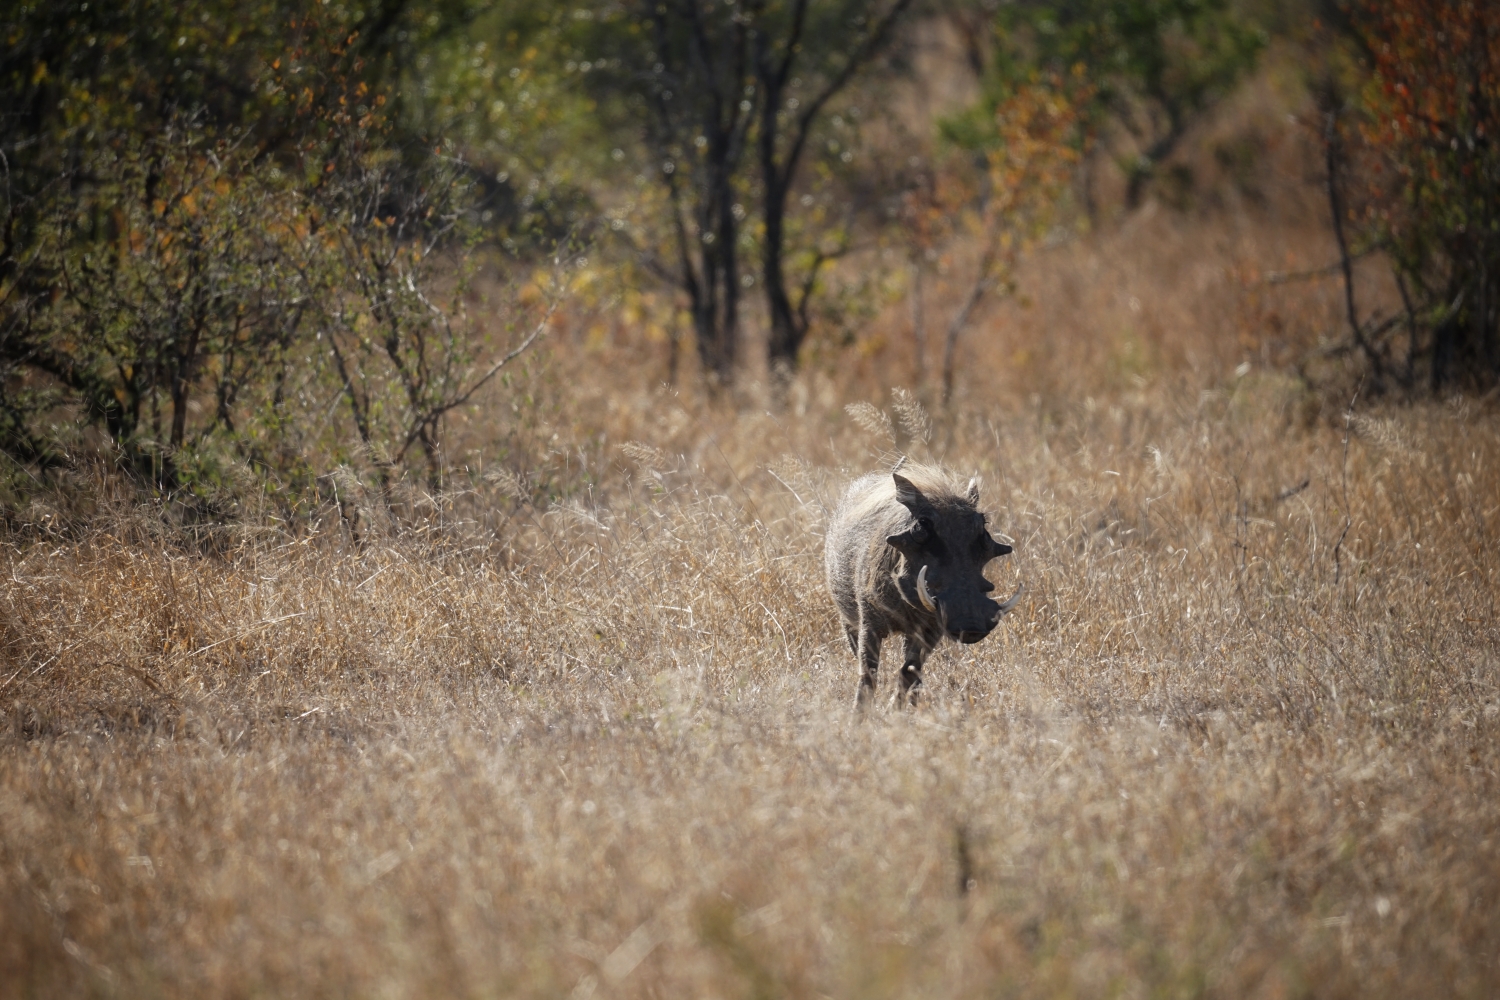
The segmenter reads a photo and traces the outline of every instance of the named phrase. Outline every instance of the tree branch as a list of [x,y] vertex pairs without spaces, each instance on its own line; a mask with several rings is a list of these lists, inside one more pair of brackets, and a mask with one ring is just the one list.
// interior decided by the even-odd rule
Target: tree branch
[[1345,293],[1346,315],[1355,341],[1372,365],[1377,388],[1384,377],[1382,361],[1366,338],[1357,317],[1353,272],[1353,259],[1350,254],[1343,226],[1343,206],[1339,196],[1337,175],[1339,167],[1340,151],[1337,123],[1337,110],[1326,111],[1325,135],[1326,181],[1335,238],[1338,246]]
[[[846,86],[860,67],[880,49],[896,20],[911,4],[913,0],[897,0],[849,57],[842,69],[809,104],[798,118],[792,144],[780,172],[779,182],[783,187],[788,184],[799,160],[814,121],[824,106]],[[784,84],[794,53],[794,46],[789,45],[787,59],[784,64],[778,86]],[[803,5],[799,3],[799,16]]]
[[453,400],[434,409],[433,414],[434,419],[464,404],[510,362],[528,350],[545,332],[558,306],[560,300],[554,299],[550,304],[544,316],[520,344],[494,362],[488,370],[467,390]]

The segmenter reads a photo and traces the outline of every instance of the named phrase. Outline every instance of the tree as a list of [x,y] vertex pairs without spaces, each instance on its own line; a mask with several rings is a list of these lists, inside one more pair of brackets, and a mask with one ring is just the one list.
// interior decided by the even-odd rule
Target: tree
[[1132,138],[1134,148],[1118,155],[1128,180],[1126,203],[1130,208],[1138,204],[1157,164],[1172,153],[1191,125],[1249,69],[1266,41],[1266,34],[1238,10],[1233,0],[1019,0],[997,6],[992,23],[994,53],[986,70],[987,97],[975,114],[949,124],[950,135],[969,145],[981,141],[994,107],[1019,87],[1046,73],[1065,76],[1079,67],[1094,91],[1088,115],[1097,130],[1107,120],[1118,123]]
[[[382,477],[419,457],[429,482],[440,476],[442,422],[540,336],[545,323],[512,323],[488,345],[462,303],[469,223],[477,217],[472,170],[432,137],[412,131],[408,115],[393,116],[368,56],[384,44],[362,43],[357,27],[372,11],[300,0],[268,0],[253,6],[208,0],[182,5],[132,0],[124,4],[10,6],[0,36],[0,89],[10,110],[0,137],[3,209],[0,243],[0,454],[43,469],[62,463],[97,429],[125,468],[160,490],[197,489],[218,463],[248,463],[269,475],[295,469],[305,482],[311,456],[291,446],[294,438],[316,442],[340,400],[353,410],[357,444],[320,441],[328,452],[359,451],[377,459]],[[387,2],[379,8],[407,25],[421,11],[415,2]],[[431,14],[465,7],[456,2],[423,5]]]
[[[1392,0],[1386,3],[1365,2],[1345,8],[1346,24],[1363,51],[1369,75],[1350,116],[1334,98],[1325,100],[1330,199],[1344,264],[1348,317],[1356,343],[1378,385],[1394,380],[1408,390],[1417,387],[1424,364],[1427,384],[1434,393],[1451,383],[1479,389],[1500,382],[1500,176],[1500,22],[1486,5],[1465,0]],[[1402,313],[1362,321],[1357,313],[1345,226],[1365,245],[1383,248],[1393,267],[1403,306]],[[1404,358],[1387,334],[1405,328]],[[1351,206],[1350,187],[1364,206],[1357,215]]]
[[754,27],[754,70],[761,100],[757,147],[761,182],[762,242],[762,280],[769,318],[768,358],[773,374],[784,376],[794,370],[809,326],[807,307],[825,256],[816,252],[801,282],[800,298],[795,307],[788,291],[785,238],[788,201],[812,131],[824,109],[887,44],[893,27],[912,1],[896,0],[880,10],[867,3],[823,5],[810,12],[808,0],[792,0],[787,4],[754,3],[751,7]]
[[[101,426],[132,468],[162,486],[179,481],[179,455],[219,428],[234,432],[233,408],[241,391],[275,367],[301,330],[308,303],[294,291],[295,261],[300,249],[288,191],[233,142],[211,141],[190,121],[114,148],[92,149],[80,161],[80,170],[95,180],[81,197],[56,199],[34,224],[35,239],[16,263],[16,280],[0,332],[0,355],[7,365],[1,445],[23,460],[48,462],[57,456],[29,417],[70,401]],[[189,414],[204,393],[213,399],[205,418],[189,428]]]
[[[305,295],[317,304],[318,341],[325,349],[362,450],[373,465],[382,492],[417,453],[429,488],[440,489],[443,474],[442,431],[445,418],[464,405],[542,337],[567,286],[570,246],[560,246],[529,307],[515,300],[507,302],[506,338],[486,341],[466,306],[474,264],[466,239],[474,187],[465,163],[450,155],[431,157],[414,178],[396,162],[367,122],[363,129],[346,120],[324,170],[330,178],[307,194],[308,213],[319,217],[324,253],[311,257],[301,272]],[[519,329],[515,318],[529,314],[530,321]]]
[[[577,19],[565,44],[570,61],[582,56],[591,68],[584,80],[614,134],[638,131],[652,173],[666,191],[666,234],[636,247],[653,271],[673,281],[686,295],[704,368],[721,384],[733,377],[742,289],[758,281],[766,297],[769,326],[768,352],[773,371],[792,370],[808,328],[808,305],[826,256],[816,254],[792,297],[787,244],[789,201],[812,134],[829,104],[889,43],[891,30],[912,0],[854,0],[814,5],[805,0],[735,0],[726,4],[700,0],[636,1]],[[741,254],[759,243],[759,276],[741,273]],[[749,205],[759,198],[759,230],[749,227]]]
[[652,172],[665,188],[669,237],[637,247],[649,269],[677,285],[687,297],[700,360],[709,378],[722,385],[732,380],[736,362],[739,316],[741,227],[748,198],[742,164],[757,94],[748,77],[752,23],[739,4],[705,4],[700,0],[636,1],[580,31],[578,47],[588,55],[592,70],[584,80],[617,126],[639,128]]
[[[43,465],[58,458],[56,448],[40,436],[32,417],[72,397],[117,440],[133,437],[140,410],[162,377],[179,391],[214,338],[203,336],[212,311],[223,308],[201,280],[226,240],[244,250],[244,233],[233,233],[232,208],[216,188],[245,172],[247,146],[239,142],[224,160],[212,125],[245,120],[255,96],[251,67],[262,42],[253,25],[283,20],[275,0],[247,10],[244,26],[226,34],[212,29],[227,20],[229,4],[204,3],[189,9],[163,0],[128,0],[119,4],[9,4],[0,18],[0,158],[4,197],[0,236],[0,451]],[[145,322],[143,295],[165,295],[164,280],[200,295],[167,323]],[[182,322],[198,331],[177,344]],[[197,193],[185,202],[177,184]],[[112,253],[122,239],[131,253]]]
[[[951,260],[955,247],[968,240],[978,244],[979,253],[966,289],[947,321],[940,372],[940,401],[947,410],[955,387],[957,347],[976,310],[989,297],[1012,290],[1016,262],[1052,228],[1074,167],[1084,147],[1079,110],[1091,96],[1086,84],[1052,78],[1019,88],[995,109],[994,138],[977,165],[969,155],[953,154],[932,164],[932,178],[908,191],[902,216],[903,229],[916,261],[913,295],[920,297],[925,259]],[[927,368],[923,308],[913,309],[919,383]]]

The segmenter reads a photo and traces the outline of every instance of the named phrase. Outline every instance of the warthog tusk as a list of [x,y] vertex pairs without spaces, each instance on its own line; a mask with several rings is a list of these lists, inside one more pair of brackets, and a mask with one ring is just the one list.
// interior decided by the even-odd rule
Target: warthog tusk
[[1003,616],[1011,610],[1017,602],[1024,588],[1024,583],[1021,583],[1011,598],[999,605],[999,616]]
[[935,614],[938,613],[937,604],[928,588],[926,580],[928,566],[924,565],[919,572],[917,580],[917,588],[919,598],[926,609]]

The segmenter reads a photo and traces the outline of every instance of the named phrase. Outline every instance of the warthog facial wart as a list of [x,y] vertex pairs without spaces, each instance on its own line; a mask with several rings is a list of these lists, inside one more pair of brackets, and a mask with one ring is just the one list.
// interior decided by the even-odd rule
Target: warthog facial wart
[[861,672],[855,705],[862,708],[874,697],[882,642],[896,633],[904,637],[900,683],[903,700],[912,701],[921,686],[924,660],[944,636],[965,644],[980,642],[1016,604],[1022,588],[1001,604],[988,596],[996,588],[982,573],[988,562],[1013,550],[990,535],[985,515],[978,510],[979,492],[977,479],[963,487],[943,469],[903,464],[895,472],[870,474],[852,483],[832,518],[826,538],[825,561],[829,587]]

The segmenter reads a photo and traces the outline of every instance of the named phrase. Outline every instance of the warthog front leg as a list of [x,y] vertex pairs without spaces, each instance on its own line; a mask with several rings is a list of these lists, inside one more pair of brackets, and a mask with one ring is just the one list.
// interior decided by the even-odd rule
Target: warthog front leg
[[929,649],[917,636],[907,635],[904,637],[903,656],[903,665],[900,672],[900,682],[903,701],[909,705],[914,705],[918,694],[922,686],[922,670]]
[[882,640],[872,629],[861,627],[859,631],[856,652],[861,672],[855,706],[857,710],[862,710],[872,701],[876,687]]

